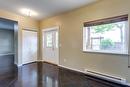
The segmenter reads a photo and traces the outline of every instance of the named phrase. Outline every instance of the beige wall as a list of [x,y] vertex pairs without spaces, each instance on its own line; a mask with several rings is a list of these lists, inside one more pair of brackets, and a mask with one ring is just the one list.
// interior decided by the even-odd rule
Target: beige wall
[[[104,18],[109,17],[111,17],[126,14],[130,14],[130,0],[103,0],[99,2],[98,2],[82,8],[57,16],[50,18],[44,20],[40,22],[40,28],[42,33],[42,29],[55,26],[58,25],[60,26],[60,45],[61,43],[60,52],[60,64],[71,68],[78,69],[83,71],[85,68],[112,75],[121,77],[126,78],[129,83],[130,81],[130,68],[128,68],[128,56],[120,55],[103,54],[93,53],[83,53],[82,50],[82,33],[83,23],[87,21],[95,20]],[[65,59],[68,61],[64,62],[64,60]],[[114,35],[113,36],[114,38]]]
[[21,63],[22,65],[22,54],[21,56],[22,48],[22,29],[26,28],[31,29],[35,29],[39,31],[39,22],[27,17],[20,16],[13,13],[8,12],[3,10],[0,10],[0,17],[13,20],[16,21],[18,21],[18,26],[19,30],[18,31],[18,50],[19,48],[18,53],[18,60],[15,62],[20,65]]

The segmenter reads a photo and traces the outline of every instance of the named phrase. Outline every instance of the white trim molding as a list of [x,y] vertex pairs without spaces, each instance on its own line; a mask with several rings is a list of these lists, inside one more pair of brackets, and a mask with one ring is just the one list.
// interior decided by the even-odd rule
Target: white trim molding
[[54,30],[58,30],[59,32],[60,26],[53,26],[55,27],[51,27],[42,29],[43,32],[48,31]]
[[44,60],[36,60],[36,62],[44,62]]

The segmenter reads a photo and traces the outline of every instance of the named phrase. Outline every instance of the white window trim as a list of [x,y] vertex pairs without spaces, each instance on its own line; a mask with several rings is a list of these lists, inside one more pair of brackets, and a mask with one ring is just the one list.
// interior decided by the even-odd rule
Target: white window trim
[[93,50],[89,49],[91,50],[89,50],[84,51],[83,49],[83,52],[88,53],[98,53],[107,54],[111,54],[124,55],[129,55],[128,52],[124,52],[116,51],[111,51],[111,52],[108,50],[109,51],[105,50]]

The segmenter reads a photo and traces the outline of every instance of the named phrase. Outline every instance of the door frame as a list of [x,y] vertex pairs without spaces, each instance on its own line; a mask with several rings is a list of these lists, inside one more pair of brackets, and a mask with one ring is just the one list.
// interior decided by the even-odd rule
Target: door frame
[[[32,61],[26,64],[32,63],[32,62],[36,62],[38,60],[38,50],[39,48],[38,48],[39,47],[39,37],[38,37],[38,31],[36,29],[24,28],[24,29],[22,29],[22,52],[23,52],[23,31],[31,31],[31,32],[36,32],[37,33],[37,57],[35,61]],[[22,55],[22,65],[25,65],[26,63],[23,62],[23,55]],[[23,54],[23,53],[22,53]]]
[[[60,48],[59,44],[60,46],[59,42],[60,44],[59,39],[60,41],[59,33],[60,27],[58,26],[53,26],[55,27],[51,27],[42,29],[42,51],[41,49],[42,53],[42,60],[43,62],[47,62],[52,64],[59,65],[60,59]],[[44,60],[44,56],[43,51],[44,53],[44,46],[43,48],[44,44],[44,33],[48,31],[52,31],[55,30],[58,32],[58,61],[57,62],[58,64],[53,63],[49,61]]]

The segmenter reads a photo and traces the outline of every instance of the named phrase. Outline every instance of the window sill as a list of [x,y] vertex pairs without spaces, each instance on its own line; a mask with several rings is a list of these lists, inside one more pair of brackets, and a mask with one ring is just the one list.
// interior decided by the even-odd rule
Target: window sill
[[86,49],[88,50],[83,50],[83,52],[88,53],[95,53],[106,54],[119,55],[127,55],[125,56],[129,55],[128,52],[124,52],[112,51],[100,50],[90,50]]

